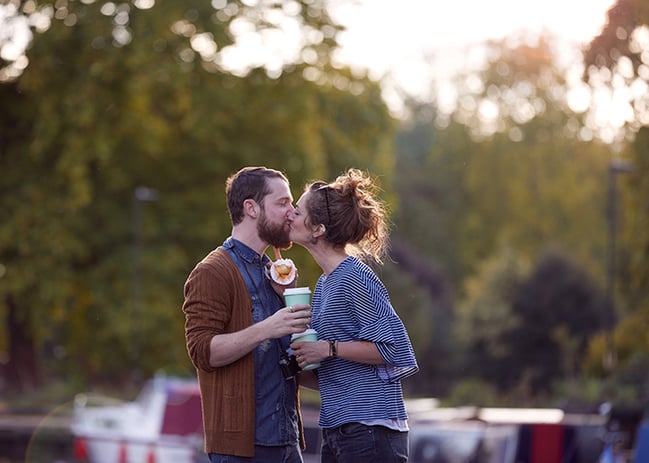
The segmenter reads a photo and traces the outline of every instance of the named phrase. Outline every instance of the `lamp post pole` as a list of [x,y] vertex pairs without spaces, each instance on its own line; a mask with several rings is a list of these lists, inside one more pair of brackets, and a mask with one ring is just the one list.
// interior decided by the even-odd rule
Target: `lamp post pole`
[[608,172],[607,205],[606,214],[608,225],[607,271],[606,274],[606,294],[607,306],[605,324],[605,349],[603,361],[603,365],[606,371],[610,371],[614,368],[616,361],[616,355],[613,337],[613,331],[616,317],[615,296],[616,260],[617,209],[617,173],[628,173],[633,171],[633,167],[631,163],[627,161],[619,159],[613,159],[609,165]]
[[140,340],[140,325],[141,285],[141,270],[140,266],[142,243],[141,231],[142,219],[142,207],[143,203],[157,201],[159,196],[157,190],[141,186],[138,186],[133,193],[133,211],[132,215],[133,237],[133,272],[132,279],[133,305],[131,325],[132,333],[132,357],[133,378],[136,383],[140,383],[141,377]]

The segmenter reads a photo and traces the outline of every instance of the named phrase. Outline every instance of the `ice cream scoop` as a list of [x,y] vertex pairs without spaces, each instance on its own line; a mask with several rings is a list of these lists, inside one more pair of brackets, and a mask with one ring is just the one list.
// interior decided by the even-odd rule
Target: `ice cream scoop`
[[296,267],[291,259],[278,259],[274,262],[273,262],[270,268],[270,276],[272,280],[281,285],[286,285],[291,284],[294,280],[296,276]]

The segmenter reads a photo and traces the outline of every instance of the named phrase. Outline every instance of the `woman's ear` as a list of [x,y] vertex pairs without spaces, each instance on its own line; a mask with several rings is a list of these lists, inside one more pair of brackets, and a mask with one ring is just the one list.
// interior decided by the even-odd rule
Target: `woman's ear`
[[319,237],[325,234],[326,232],[326,226],[323,224],[319,224],[313,231],[313,235],[311,235],[315,238]]

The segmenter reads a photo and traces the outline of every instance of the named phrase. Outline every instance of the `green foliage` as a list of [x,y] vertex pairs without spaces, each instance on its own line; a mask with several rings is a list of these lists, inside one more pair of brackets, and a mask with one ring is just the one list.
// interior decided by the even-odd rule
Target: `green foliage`
[[[9,109],[0,115],[2,135],[0,158],[0,320],[7,322],[2,338],[12,341],[0,346],[9,361],[5,368],[10,386],[23,389],[32,385],[19,379],[33,365],[21,365],[15,349],[29,347],[51,374],[73,378],[78,383],[127,382],[134,370],[146,377],[161,368],[171,373],[192,373],[183,337],[182,285],[195,263],[229,235],[231,227],[224,201],[224,179],[245,165],[265,165],[286,171],[298,196],[305,181],[315,177],[329,179],[340,169],[339,158],[359,168],[385,169],[388,186],[392,121],[374,82],[346,77],[354,92],[325,80],[317,84],[302,77],[306,67],[317,68],[332,80],[339,72],[327,67],[324,53],[316,63],[292,65],[276,78],[257,68],[242,78],[221,71],[190,48],[191,35],[178,31],[208,32],[221,48],[232,42],[226,32],[229,20],[206,3],[169,1],[148,10],[128,9],[128,28],[119,31],[99,4],[71,2],[66,17],[61,9],[47,32],[36,36],[28,54],[30,65],[17,81],[0,85],[0,96]],[[321,28],[323,41],[309,45],[323,53],[331,46],[336,26],[329,23],[320,2],[302,3],[301,23],[306,29]],[[318,272],[312,259],[302,250],[289,250],[300,268],[301,282],[314,282]],[[135,190],[143,186],[156,191],[157,200],[136,199]],[[239,14],[252,13],[239,2]]]
[[404,389],[407,393],[430,397],[438,397],[447,392],[454,379],[455,363],[453,348],[453,341],[449,327],[452,322],[448,299],[451,295],[445,294],[444,281],[440,281],[434,269],[427,268],[426,261],[419,261],[402,250],[398,251],[404,245],[394,242],[390,259],[378,273],[384,282],[390,293],[393,305],[407,328],[418,362],[420,370],[418,374],[404,381]]
[[[458,77],[461,106],[444,126],[435,126],[435,110],[420,107],[416,118],[399,133],[396,185],[399,200],[394,238],[405,242],[452,282],[457,321],[436,329],[454,333],[455,379],[476,375],[523,401],[549,394],[557,380],[572,378],[581,371],[588,339],[594,335],[601,318],[601,290],[604,279],[606,239],[605,207],[606,177],[610,153],[608,147],[598,142],[579,140],[580,117],[570,111],[563,99],[567,91],[563,71],[554,64],[549,41],[540,41],[535,47],[527,45],[509,49],[506,44],[492,44],[494,60],[482,72]],[[563,250],[554,265],[567,279],[565,285],[551,278],[547,286],[527,277],[530,264],[540,271],[549,262],[538,259],[551,248]],[[496,121],[484,120],[466,108],[478,108],[487,102],[498,109]],[[583,314],[585,323],[573,317],[576,310]],[[557,363],[549,356],[551,352],[565,360]],[[480,85],[461,84],[478,80]],[[528,339],[533,345],[518,345]]]
[[458,382],[453,387],[451,391],[444,401],[445,406],[468,406],[485,407],[498,405],[498,393],[491,383],[481,379],[475,378],[469,378]]
[[[632,398],[646,398],[646,379],[648,375],[646,364],[647,346],[645,336],[639,335],[646,324],[649,308],[649,226],[649,130],[647,126],[646,96],[642,94],[630,103],[635,117],[626,120],[625,127],[630,143],[626,143],[621,154],[623,159],[631,164],[632,170],[616,179],[623,194],[617,209],[621,209],[617,224],[621,236],[614,251],[617,264],[612,283],[617,312],[622,318],[613,335],[614,345],[617,351],[617,364],[613,371],[607,372],[610,381],[618,381],[630,389]],[[646,49],[637,38],[636,33],[646,31],[649,21],[649,4],[641,0],[618,0],[608,12],[607,23],[599,35],[592,40],[584,55],[588,67],[583,79],[588,82],[597,81],[608,87],[619,87],[621,82],[628,87],[647,84],[647,76],[643,70],[646,66]],[[596,338],[591,345],[591,355],[589,365],[592,371],[598,371],[596,360],[603,352],[603,338]]]
[[489,259],[482,261],[475,275],[467,279],[465,285],[465,297],[457,309],[457,322],[455,328],[458,345],[465,354],[463,368],[495,385],[503,378],[508,376],[513,365],[510,359],[512,346],[506,342],[506,334],[526,322],[514,313],[512,307],[517,290],[528,274],[527,264],[510,249],[504,248]]
[[649,357],[649,339],[647,339],[647,333],[649,330],[649,318],[646,310],[638,310],[625,317],[617,326],[614,339],[618,358],[623,365],[628,362],[631,362],[634,357],[642,356]]
[[499,379],[499,383],[507,388],[514,384],[520,376],[527,377],[532,392],[551,392],[552,384],[561,378],[571,377],[578,373],[586,353],[589,338],[603,328],[603,317],[606,307],[604,297],[584,270],[564,255],[556,251],[551,251],[540,258],[528,279],[517,288],[511,306],[513,315],[520,322],[514,327],[505,331],[503,339],[509,350],[507,361],[511,368],[508,373]]
[[395,185],[399,198],[395,219],[398,226],[395,230],[395,236],[408,242],[415,251],[431,259],[449,276],[456,287],[468,271],[466,265],[475,259],[467,245],[476,244],[464,242],[464,222],[472,212],[464,179],[468,167],[467,160],[479,147],[470,140],[466,128],[458,124],[453,124],[445,130],[434,131],[431,120],[422,115],[410,126],[404,127],[399,135],[397,146],[398,152]]
[[497,387],[500,392],[531,398],[550,395],[558,382],[579,377],[587,356],[588,342],[592,336],[601,330],[605,305],[603,295],[579,266],[558,251],[550,251],[540,257],[530,272],[510,250],[504,250],[500,255],[483,263],[478,274],[467,282],[466,297],[459,308],[458,337],[466,356],[464,367],[478,377]]
[[[610,147],[579,137],[583,118],[566,107],[566,75],[556,65],[551,41],[490,44],[491,63],[483,70],[457,77],[461,105],[447,122],[437,125],[435,108],[420,106],[397,137],[395,158],[392,135],[395,128],[375,84],[329,65],[338,29],[326,14],[325,0],[301,1],[292,17],[302,28],[307,61],[286,65],[281,75],[259,68],[239,77],[223,70],[213,55],[199,53],[191,42],[199,36],[213,41],[218,53],[233,42],[228,25],[243,16],[259,30],[274,28],[256,7],[235,0],[218,12],[208,2],[168,0],[147,11],[123,4],[111,12],[92,2],[41,2],[37,8],[51,8],[55,18],[47,32],[37,34],[28,52],[29,66],[17,80],[0,84],[0,323],[0,354],[19,375],[5,377],[19,385],[32,366],[16,354],[16,339],[49,367],[47,371],[78,383],[125,380],[135,368],[146,376],[161,368],[173,373],[191,374],[182,332],[182,283],[195,263],[230,233],[223,195],[224,178],[246,164],[266,165],[286,171],[297,198],[304,183],[314,179],[330,180],[348,167],[366,168],[379,177],[386,199],[394,211],[393,260],[378,270],[411,335],[422,371],[404,384],[406,391],[426,395],[449,394],[455,403],[506,404],[547,402],[551,393],[574,399],[582,386],[588,401],[600,394],[637,398],[645,385],[648,347],[642,333],[649,314],[649,195],[648,134],[643,128],[621,154],[635,166],[633,172],[619,177],[621,196],[616,301],[622,319],[614,335],[619,361],[598,392],[584,374],[600,376],[605,340],[596,333],[600,319],[607,233],[604,210]],[[284,253],[298,263],[301,283],[313,285],[320,271],[306,251],[298,247]],[[157,201],[135,203],[134,192],[139,185],[157,190]],[[486,120],[476,109],[487,104],[498,116]],[[646,10],[633,0],[638,22],[646,22]],[[561,253],[539,258],[546,249],[562,249]],[[277,12],[283,6],[278,2],[264,6]],[[25,14],[33,2],[19,2]],[[603,35],[617,32],[614,21]]]
[[618,176],[618,182],[621,186],[622,194],[621,200],[618,208],[620,212],[619,218],[621,237],[618,256],[619,260],[619,272],[616,276],[621,295],[623,314],[637,310],[647,310],[649,306],[649,264],[649,200],[649,127],[645,127],[640,130],[632,143],[628,145],[623,155],[630,163],[633,171]]

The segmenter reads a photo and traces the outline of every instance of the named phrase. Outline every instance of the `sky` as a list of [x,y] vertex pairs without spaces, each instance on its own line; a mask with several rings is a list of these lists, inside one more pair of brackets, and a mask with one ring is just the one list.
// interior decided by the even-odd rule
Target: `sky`
[[[397,115],[403,110],[402,93],[425,101],[440,97],[431,92],[443,86],[457,70],[467,65],[467,46],[491,39],[500,39],[522,31],[533,32],[548,31],[565,40],[566,56],[577,56],[576,51],[600,32],[606,20],[606,13],[616,0],[454,0],[442,2],[437,0],[327,0],[333,20],[348,28],[339,37],[340,48],[333,60],[357,69],[367,69],[373,79],[382,80],[383,96],[391,110]],[[244,20],[235,20],[232,31],[240,38],[237,45],[218,50],[220,63],[226,69],[244,74],[250,67],[264,65],[270,75],[280,76],[284,62],[295,60],[299,49],[299,27],[289,21],[285,21],[281,16],[264,18],[271,21],[276,20],[282,31],[266,31],[262,35],[251,33],[252,26]],[[31,35],[16,33],[27,26],[17,21],[13,26],[0,28],[0,55],[9,59],[21,55]],[[201,54],[212,55],[216,48],[211,40],[199,36],[192,39],[192,47]],[[215,9],[228,9],[228,0],[210,0]],[[297,7],[297,3],[285,0],[281,7],[289,14]],[[15,63],[17,67],[24,68],[28,63],[23,57]],[[3,41],[3,34],[13,34],[13,41]],[[0,19],[10,10],[0,7]],[[251,5],[260,0],[246,0]]]
[[379,0],[332,0],[334,19],[349,28],[340,37],[341,49],[336,58],[342,62],[369,69],[371,77],[385,79],[384,93],[391,107],[398,112],[400,104],[394,90],[398,88],[410,94],[426,97],[432,80],[446,78],[464,64],[463,47],[491,39],[499,39],[520,31],[534,32],[549,31],[566,41],[567,48],[577,48],[587,43],[600,32],[606,21],[606,13],[616,0],[456,0],[443,2],[436,0],[401,0],[397,1]]

